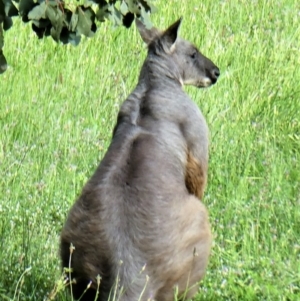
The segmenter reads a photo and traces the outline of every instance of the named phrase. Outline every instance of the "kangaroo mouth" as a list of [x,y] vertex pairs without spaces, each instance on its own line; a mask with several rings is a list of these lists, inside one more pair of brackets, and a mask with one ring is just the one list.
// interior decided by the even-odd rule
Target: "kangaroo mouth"
[[183,81],[183,84],[186,85],[190,85],[194,86],[198,88],[205,88],[209,87],[217,82],[217,79],[215,79],[207,77],[204,77],[195,81],[193,80],[189,80]]
[[211,79],[207,77],[204,78],[200,81],[198,82],[197,87],[200,88],[204,88],[208,87],[212,85],[216,82],[216,80],[214,81]]

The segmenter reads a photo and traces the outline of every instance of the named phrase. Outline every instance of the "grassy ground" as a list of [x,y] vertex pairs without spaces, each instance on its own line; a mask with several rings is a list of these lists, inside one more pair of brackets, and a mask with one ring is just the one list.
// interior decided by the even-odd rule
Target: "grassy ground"
[[[210,164],[209,182],[204,201],[209,209],[215,240],[209,268],[196,300],[200,301],[219,300],[300,300],[300,290],[300,76],[300,3],[296,0],[271,0],[175,1],[156,1],[159,11],[152,19],[159,26],[164,28],[183,14],[184,20],[181,30],[182,36],[193,41],[220,67],[222,75],[217,85],[207,90],[186,89],[206,116],[211,133]],[[56,45],[51,39],[39,42],[28,26],[18,22],[6,35],[5,53],[10,64],[8,71],[0,77],[0,217],[0,300],[43,300],[53,288],[60,275],[58,252],[58,238],[68,210],[86,181],[92,174],[108,146],[119,105],[134,87],[145,53],[145,49],[134,27],[129,30],[123,29],[112,30],[108,24],[101,27],[94,39],[86,39],[77,47]],[[54,300],[68,300],[61,292]]]

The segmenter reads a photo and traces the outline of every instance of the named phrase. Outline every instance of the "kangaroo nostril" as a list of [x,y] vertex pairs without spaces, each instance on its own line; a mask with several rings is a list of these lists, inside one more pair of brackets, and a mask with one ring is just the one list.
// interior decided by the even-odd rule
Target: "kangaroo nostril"
[[217,68],[215,68],[212,73],[214,74],[212,75],[216,78],[218,78],[220,75],[220,70]]

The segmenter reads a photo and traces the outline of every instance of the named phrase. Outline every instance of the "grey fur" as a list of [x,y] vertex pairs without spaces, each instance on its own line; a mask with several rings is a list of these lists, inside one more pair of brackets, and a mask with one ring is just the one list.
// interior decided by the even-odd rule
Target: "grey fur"
[[148,55],[142,68],[137,86],[121,106],[111,143],[97,170],[85,186],[80,196],[71,209],[61,234],[61,257],[63,267],[68,267],[70,254],[69,249],[71,243],[76,247],[72,255],[72,278],[76,279],[76,283],[72,287],[74,297],[79,298],[91,279],[92,284],[81,300],[86,301],[94,300],[96,287],[96,275],[102,276],[98,300],[105,301],[116,292],[117,300],[128,301],[146,300],[169,301],[173,300],[175,286],[181,295],[190,287],[186,297],[192,297],[198,290],[197,284],[204,276],[209,256],[211,244],[211,234],[207,211],[200,200],[206,183],[208,163],[208,130],[204,117],[198,108],[182,89],[182,84],[191,84],[198,87],[204,87],[215,83],[219,74],[219,69],[207,58],[200,53],[195,46],[177,36],[181,19],[162,32],[156,29],[147,30],[141,22],[137,21],[137,26],[143,39],[148,45]]

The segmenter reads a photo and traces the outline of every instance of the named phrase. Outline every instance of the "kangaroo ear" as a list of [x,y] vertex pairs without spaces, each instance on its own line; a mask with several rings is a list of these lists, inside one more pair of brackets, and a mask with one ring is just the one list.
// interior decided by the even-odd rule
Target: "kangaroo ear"
[[148,45],[149,45],[152,40],[160,35],[160,34],[159,30],[154,27],[150,28],[152,29],[147,29],[145,25],[139,20],[136,18],[135,17],[135,22],[138,30],[144,42]]
[[172,51],[172,48],[174,48],[178,35],[179,28],[182,21],[182,17],[180,17],[177,21],[167,28],[162,35],[161,39],[164,46],[171,51]]

